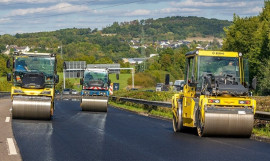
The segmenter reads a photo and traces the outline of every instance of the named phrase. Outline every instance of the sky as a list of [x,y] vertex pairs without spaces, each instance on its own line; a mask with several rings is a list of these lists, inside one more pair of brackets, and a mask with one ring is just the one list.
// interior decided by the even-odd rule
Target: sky
[[0,0],[0,35],[6,34],[29,33],[44,31],[52,31],[67,28],[96,28],[101,29],[110,25],[114,22],[126,22],[134,20],[138,20],[151,18],[156,19],[171,16],[194,16],[227,20],[232,20],[234,13],[242,17],[256,16],[261,12],[264,5],[264,0]]

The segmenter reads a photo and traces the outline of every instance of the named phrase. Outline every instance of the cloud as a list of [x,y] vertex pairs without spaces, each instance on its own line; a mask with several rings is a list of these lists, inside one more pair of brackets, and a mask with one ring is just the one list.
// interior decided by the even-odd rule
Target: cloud
[[203,8],[212,8],[216,7],[220,8],[225,7],[233,8],[246,7],[255,7],[253,6],[259,3],[259,1],[226,1],[222,1],[220,2],[216,0],[215,1],[213,0],[198,1],[194,0],[184,0],[186,1],[178,2],[171,2],[171,5],[177,7],[186,7]]
[[255,15],[261,12],[262,12],[262,7],[259,7],[257,6],[253,8],[252,9],[243,11],[243,14],[250,15]]
[[139,10],[135,10],[131,12],[126,13],[125,16],[143,16],[151,14],[151,11],[149,10],[141,9],[137,9]]
[[201,16],[211,18],[216,18],[223,17],[223,19],[232,19],[232,16],[235,12],[237,15],[244,16],[248,16],[255,15],[259,14],[260,11],[262,11],[263,1],[257,0],[184,0],[180,2],[178,2],[174,1],[169,4],[174,8],[185,9],[183,8],[196,9],[200,9],[202,13],[198,14],[200,15],[196,14],[196,16]]
[[[63,1],[64,0],[1,0],[0,3],[1,4],[8,4],[23,3],[59,3]],[[79,1],[81,0],[65,0],[65,2],[74,2]]]
[[8,18],[0,18],[0,23],[5,23],[10,22],[10,19]]
[[9,16],[23,16],[31,14],[38,14],[59,13],[65,13],[74,12],[89,11],[90,9],[86,6],[74,5],[67,3],[59,3],[59,4],[46,8],[35,8],[19,9],[12,11]]
[[[25,32],[32,32],[57,29],[69,27],[84,27],[82,26],[93,28],[98,27],[100,29],[114,22],[120,22],[131,21],[135,19],[160,18],[170,16],[198,16],[202,17],[232,20],[234,12],[235,13],[240,16],[254,16],[259,14],[264,4],[264,0],[142,0],[144,1],[136,0],[56,0],[0,0],[0,30],[5,31],[5,33],[13,33],[17,30],[21,30]],[[27,23],[24,22],[27,18]]]
[[173,13],[178,13],[176,12],[180,13],[183,12],[187,13],[192,12],[197,12],[202,11],[200,9],[192,8],[166,8],[162,9],[158,11],[155,11],[160,13],[163,14],[163,13],[166,14],[164,13],[168,14]]

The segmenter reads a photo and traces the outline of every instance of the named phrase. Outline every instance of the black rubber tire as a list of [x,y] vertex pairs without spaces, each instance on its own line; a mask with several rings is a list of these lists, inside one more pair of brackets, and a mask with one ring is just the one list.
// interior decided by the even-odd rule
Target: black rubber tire
[[174,132],[180,132],[184,129],[183,125],[182,114],[182,103],[180,100],[178,103],[178,107],[177,112],[178,120],[173,114],[173,128]]
[[198,120],[197,129],[198,136],[203,137],[204,136],[203,131],[204,127],[202,122],[201,121],[201,114],[200,110],[196,111],[198,112],[197,117],[198,115],[197,122]]

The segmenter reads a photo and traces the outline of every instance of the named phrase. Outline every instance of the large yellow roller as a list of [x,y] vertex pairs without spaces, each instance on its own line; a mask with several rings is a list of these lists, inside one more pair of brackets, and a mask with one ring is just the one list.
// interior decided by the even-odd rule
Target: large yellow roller
[[[252,99],[249,90],[248,67],[246,61],[242,56],[242,53],[233,52],[215,51],[196,50],[186,54],[186,62],[185,83],[183,92],[176,94],[172,97],[173,127],[175,132],[181,131],[186,127],[197,128],[198,134],[200,136],[240,136],[247,137],[251,135],[254,121],[254,116],[256,109],[256,101]],[[252,83],[252,88],[255,89],[256,85],[256,78]]]
[[[12,82],[11,92],[12,106],[12,118],[21,119],[42,119],[49,120],[53,114],[54,108],[54,94],[55,84],[59,82],[59,77],[56,73],[56,54],[44,53],[17,52],[13,54],[13,60],[12,64],[13,70],[13,74],[8,73],[7,80]],[[8,59],[7,63],[7,67],[10,68],[12,63]]]
[[107,112],[108,102],[108,97],[98,96],[91,96],[87,97],[83,97],[81,101],[81,105],[80,105],[83,111],[87,111],[100,112]]

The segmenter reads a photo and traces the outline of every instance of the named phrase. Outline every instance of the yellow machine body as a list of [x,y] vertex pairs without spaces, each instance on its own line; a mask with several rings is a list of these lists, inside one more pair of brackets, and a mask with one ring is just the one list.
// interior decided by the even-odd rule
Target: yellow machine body
[[[176,94],[172,97],[173,126],[175,132],[181,131],[185,127],[196,127],[198,130],[198,135],[202,136],[211,135],[225,135],[246,136],[250,136],[253,128],[254,116],[256,109],[256,101],[248,95],[242,85],[246,83],[247,79],[243,78],[248,75],[244,70],[243,60],[240,53],[234,52],[210,51],[199,50],[185,54],[187,63],[185,83],[183,92]],[[203,57],[207,55],[207,58],[216,57],[215,60],[226,58],[234,58],[231,59],[239,62],[235,68],[238,74],[239,72],[238,82],[234,83],[238,85],[228,85],[231,92],[224,90],[219,93],[215,91],[207,92],[203,86],[199,87],[198,82],[203,80],[199,77],[205,77],[210,76],[212,80],[216,77],[220,78],[222,80],[232,76],[227,74],[226,77],[218,76],[215,76],[211,73],[207,73],[203,76],[200,73],[199,57]],[[234,90],[244,91],[243,94],[235,93]],[[206,85],[205,87],[210,87]],[[224,86],[225,90],[226,86]]]

